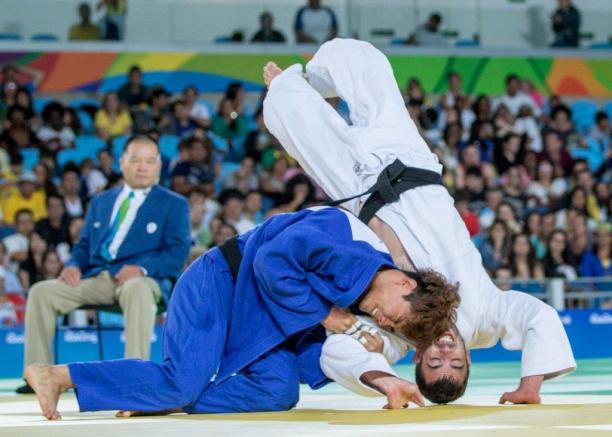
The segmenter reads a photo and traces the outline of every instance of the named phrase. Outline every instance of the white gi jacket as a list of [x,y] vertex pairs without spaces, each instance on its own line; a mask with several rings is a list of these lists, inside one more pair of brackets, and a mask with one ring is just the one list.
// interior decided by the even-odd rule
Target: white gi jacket
[[[405,107],[390,65],[386,57],[369,43],[345,39],[336,39],[322,45],[306,67],[306,80],[299,64],[293,65],[273,80],[264,103],[264,120],[270,131],[332,199],[347,197],[364,191],[373,185],[383,168],[398,158],[406,165],[441,172],[441,166],[419,134]],[[425,186],[404,192],[398,201],[383,207],[376,215],[393,229],[417,269],[429,268],[442,273],[450,282],[458,282],[461,301],[457,315],[457,327],[468,348],[493,347],[499,340],[506,349],[522,351],[521,376],[544,375],[549,378],[574,370],[576,366],[568,339],[557,313],[553,308],[528,294],[512,291],[503,292],[495,286],[482,266],[481,258],[454,206],[453,200],[445,188],[440,186]],[[352,125],[348,125],[322,97],[338,96],[348,103]],[[347,360],[334,360],[333,368],[325,364],[324,369],[333,380],[360,367]],[[354,201],[343,205],[358,214],[359,202]],[[325,347],[322,359],[324,363],[330,348]],[[349,389],[362,386],[356,381]]]

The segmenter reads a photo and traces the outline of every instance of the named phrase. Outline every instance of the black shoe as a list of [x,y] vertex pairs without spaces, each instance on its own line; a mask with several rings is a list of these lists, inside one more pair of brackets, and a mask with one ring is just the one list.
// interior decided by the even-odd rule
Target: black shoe
[[32,387],[26,382],[27,383],[22,386],[19,387],[14,391],[18,394],[33,394],[35,393]]

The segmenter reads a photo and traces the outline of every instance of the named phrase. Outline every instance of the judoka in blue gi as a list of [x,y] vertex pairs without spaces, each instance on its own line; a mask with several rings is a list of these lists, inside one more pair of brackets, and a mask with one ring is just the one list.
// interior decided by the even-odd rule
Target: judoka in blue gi
[[[141,360],[123,360],[77,363],[61,366],[30,365],[26,370],[26,378],[36,392],[44,417],[59,420],[57,405],[59,395],[68,388],[74,388],[81,411],[110,410],[153,412],[178,409],[190,413],[248,412],[286,410],[295,406],[299,397],[299,383],[304,382],[316,389],[329,382],[320,367],[319,361],[326,328],[340,333],[347,328],[331,316],[341,307],[369,314],[377,323],[418,341],[430,342],[453,322],[458,300],[457,288],[432,270],[408,274],[396,268],[382,243],[376,248],[366,241],[379,241],[368,227],[347,212],[334,208],[316,208],[273,217],[257,228],[239,237],[233,246],[243,255],[235,283],[227,256],[218,248],[211,249],[193,263],[179,279],[170,301],[164,338],[163,360],[162,364]],[[360,237],[364,232],[373,234],[366,239]]]

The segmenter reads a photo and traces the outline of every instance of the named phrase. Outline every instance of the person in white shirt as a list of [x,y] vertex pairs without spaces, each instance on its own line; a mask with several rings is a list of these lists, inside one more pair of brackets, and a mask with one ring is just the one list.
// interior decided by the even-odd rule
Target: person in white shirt
[[428,46],[439,46],[443,47],[448,45],[442,34],[438,31],[442,21],[442,16],[438,13],[431,14],[426,22],[418,26],[415,31],[411,34],[406,43],[409,45]]
[[[438,384],[444,388],[442,395],[433,397],[433,401],[448,402],[460,394],[467,381],[469,362],[467,349],[491,347],[501,341],[504,348],[523,351],[521,381],[517,390],[504,394],[500,400],[516,403],[537,403],[542,380],[571,371],[576,367],[569,341],[556,311],[532,296],[514,291],[503,292],[495,286],[483,268],[480,254],[473,244],[446,188],[440,185],[429,185],[398,193],[398,200],[383,206],[368,224],[385,243],[397,265],[403,268],[433,269],[459,285],[461,303],[457,314],[456,331],[448,331],[432,348],[416,353],[422,365],[421,391],[426,396],[436,392]],[[294,65],[283,71],[271,62],[264,69],[264,80],[270,86],[264,104],[264,120],[270,131],[332,199],[341,199],[361,193],[373,186],[384,169],[397,160],[407,166],[440,174],[441,167],[435,155],[431,153],[408,114],[389,63],[385,56],[369,43],[352,40],[337,39],[323,45],[307,65],[305,77],[301,65]],[[338,96],[348,103],[352,124],[348,125],[323,99],[331,96]],[[346,360],[327,376],[348,373],[358,382],[361,376],[353,373],[352,363]],[[357,215],[360,209],[359,201],[353,200],[342,205]],[[429,363],[433,355],[440,366]]]
[[221,216],[223,220],[235,228],[238,234],[242,234],[254,228],[255,228],[255,223],[248,219],[243,213],[245,196],[239,191],[235,189],[226,189],[219,196],[219,202],[222,206],[222,211]]
[[19,263],[24,261],[28,258],[29,242],[30,236],[34,230],[35,224],[31,210],[27,209],[23,209],[16,212],[15,217],[15,233],[4,238],[3,243],[6,250],[6,257],[8,261],[7,269],[12,273],[16,274],[19,268]]
[[321,0],[308,0],[308,5],[301,8],[297,12],[294,25],[294,29],[297,43],[308,43],[319,44],[336,37],[338,30],[337,20],[332,9],[325,6],[321,6]]
[[525,106],[531,108],[533,117],[539,118],[541,114],[541,110],[531,96],[521,91],[520,86],[520,80],[518,76],[514,74],[509,74],[506,79],[506,93],[498,98],[494,102],[494,110],[497,110],[498,107],[503,104],[508,108],[514,117],[517,117],[522,107]]
[[211,115],[206,105],[198,101],[199,91],[194,85],[192,85],[185,88],[183,92],[183,96],[191,119],[195,121],[200,127],[205,128],[210,126]]

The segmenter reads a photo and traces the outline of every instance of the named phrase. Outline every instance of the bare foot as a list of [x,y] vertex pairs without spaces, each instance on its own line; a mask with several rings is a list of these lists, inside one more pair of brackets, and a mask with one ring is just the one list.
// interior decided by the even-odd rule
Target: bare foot
[[162,416],[171,414],[176,413],[180,413],[184,411],[181,407],[176,409],[172,409],[159,411],[155,412],[137,411],[119,411],[116,415],[116,417],[121,418],[137,417],[150,416]]
[[265,85],[269,87],[272,80],[283,72],[283,70],[279,68],[277,64],[273,62],[268,62],[263,69],[263,77]]
[[65,382],[65,378],[68,375],[66,366],[56,366],[36,364],[32,364],[27,367],[25,371],[25,377],[30,386],[34,389],[38,399],[43,416],[50,420],[58,420],[62,417],[57,410],[57,406],[60,394],[72,386]]

